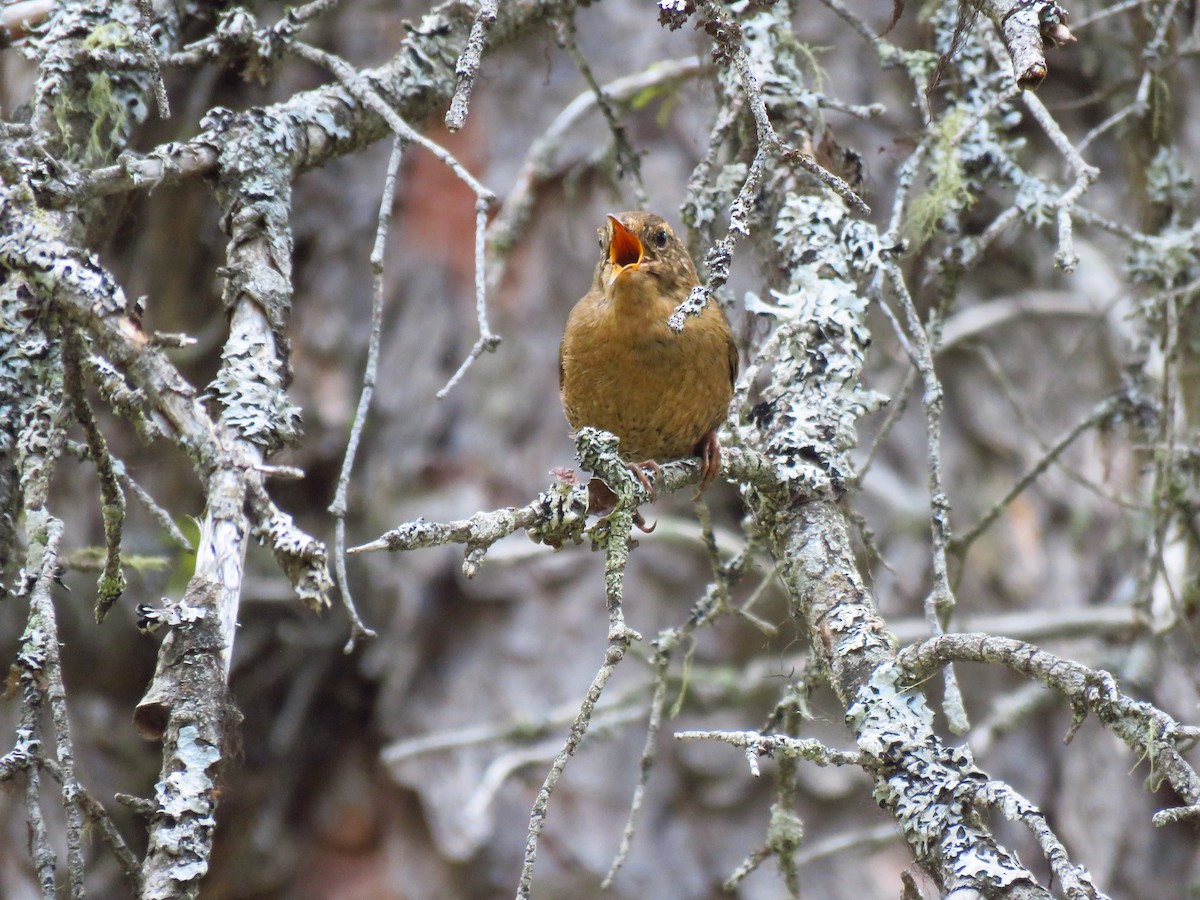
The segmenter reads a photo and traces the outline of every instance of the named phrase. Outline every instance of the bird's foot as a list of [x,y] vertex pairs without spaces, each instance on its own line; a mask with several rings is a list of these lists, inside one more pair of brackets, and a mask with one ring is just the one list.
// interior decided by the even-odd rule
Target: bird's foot
[[645,469],[649,469],[653,472],[655,480],[662,480],[662,467],[653,459],[637,463],[630,463],[626,466],[646,491],[652,503],[656,498],[656,489],[654,483],[647,475]]
[[719,474],[720,466],[720,445],[715,428],[705,434],[697,444],[694,452],[701,459],[701,481],[696,496],[696,500],[709,487]]

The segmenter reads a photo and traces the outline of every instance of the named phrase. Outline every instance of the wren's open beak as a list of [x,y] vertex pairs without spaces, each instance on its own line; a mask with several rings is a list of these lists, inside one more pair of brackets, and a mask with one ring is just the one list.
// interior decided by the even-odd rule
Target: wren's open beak
[[610,259],[615,268],[615,274],[619,275],[626,271],[636,271],[644,256],[644,249],[641,241],[634,233],[627,228],[613,215],[608,215],[611,226]]

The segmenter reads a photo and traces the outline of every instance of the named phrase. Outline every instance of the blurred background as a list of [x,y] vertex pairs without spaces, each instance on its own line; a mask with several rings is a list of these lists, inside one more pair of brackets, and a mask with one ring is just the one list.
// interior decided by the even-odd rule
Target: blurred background
[[[320,618],[299,605],[267,552],[251,548],[231,685],[243,715],[239,750],[224,769],[217,844],[203,895],[214,898],[491,898],[515,892],[531,804],[606,649],[602,557],[582,545],[555,552],[517,535],[494,547],[477,579],[463,578],[460,548],[352,557],[348,573],[362,616],[380,635],[343,655],[349,627],[339,606]],[[350,492],[349,543],[360,544],[418,515],[437,522],[531,500],[574,455],[557,396],[556,350],[569,309],[589,287],[603,215],[637,205],[631,180],[617,178],[610,133],[596,111],[569,132],[490,304],[492,329],[504,339],[442,401],[434,398],[474,343],[473,196],[443,164],[418,147],[405,150],[387,251],[380,378]],[[1135,372],[1155,372],[1154,352],[1119,238],[1079,225],[1075,274],[1054,269],[1054,228],[1013,227],[959,285],[940,281],[936,238],[904,259],[921,310],[956,292],[937,366],[946,390],[944,461],[954,529],[966,530],[1058,439]],[[1187,605],[1160,636],[1134,628],[1130,607],[1145,584],[1150,525],[1146,437],[1133,422],[1086,432],[974,545],[959,573],[959,627],[987,627],[1119,674],[1123,685],[1184,721],[1196,722],[1196,654]],[[734,592],[737,603],[756,596],[751,616],[724,616],[677,654],[668,698],[679,712],[664,727],[631,855],[607,895],[617,898],[709,898],[766,836],[776,766],[753,779],[739,750],[673,740],[674,730],[761,728],[804,665],[806,649],[765,558]],[[1176,801],[1114,737],[1089,721],[1064,748],[1071,710],[1000,670],[959,667],[975,729],[970,739],[980,765],[1041,806],[1077,861],[1114,897],[1183,897],[1200,889],[1195,832],[1185,824],[1153,829],[1151,813]],[[275,460],[304,468],[303,481],[273,483],[273,495],[308,530],[333,544],[329,513],[364,368],[371,306],[370,254],[389,149],[386,142],[301,177],[296,186],[291,398],[304,409],[304,440]],[[626,582],[626,619],[644,635],[607,688],[605,708],[556,789],[537,860],[535,897],[596,897],[622,833],[638,771],[650,691],[649,638],[685,622],[711,575],[688,493],[644,510],[659,528],[639,539]],[[158,640],[135,631],[133,606],[180,594],[191,567],[138,505],[130,503],[125,552],[161,560],[130,572],[127,594],[100,628],[91,619],[95,573],[74,570],[57,599],[79,775],[141,853],[145,825],[111,798],[116,791],[148,796],[158,776],[159,750],[136,737],[130,713],[152,675]],[[195,386],[215,375],[226,327],[216,272],[225,254],[218,207],[204,184],[185,184],[130,196],[101,255],[131,296],[147,296],[147,327],[199,338],[171,356]],[[536,140],[588,85],[550,30],[486,54],[465,129],[451,136],[438,118],[419,125],[503,199]],[[927,448],[919,384],[849,505],[862,520],[862,559],[885,619],[908,642],[923,635],[922,602],[930,587]],[[871,47],[825,5],[805,4],[793,23],[814,64],[814,87],[847,104],[884,104],[873,120],[825,110],[829,131],[861,157],[872,222],[887,223],[898,167],[921,131],[910,80],[899,68],[881,68]],[[801,884],[809,898],[895,897],[911,860],[862,773],[800,766],[798,811],[806,827]],[[1190,178],[1200,133],[1191,92],[1197,59],[1186,57],[1156,72],[1164,88],[1153,123],[1136,117],[1092,143],[1087,158],[1102,171],[1085,205],[1132,228],[1149,229],[1169,214],[1145,200],[1145,174],[1160,145],[1173,146]],[[1051,74],[1039,95],[1073,141],[1131,101],[1157,4],[1137,3],[1076,30],[1080,43],[1050,53]],[[688,178],[706,149],[717,108],[708,74],[621,108],[652,208],[677,225]],[[577,44],[602,84],[669,60],[709,56],[710,38],[690,27],[668,32],[647,2],[612,0],[577,11]],[[292,60],[267,87],[214,67],[167,78],[175,117],[148,126],[138,149],[194,135],[207,108],[264,105],[329,81],[324,72]],[[353,0],[308,28],[306,38],[364,67],[388,60],[426,4]],[[125,421],[101,418],[114,453],[190,534],[203,499],[189,462],[168,445],[141,445]],[[67,520],[66,548],[77,552],[104,542],[93,468],[64,461],[51,507]],[[0,896],[35,897],[20,793],[0,794]],[[900,401],[909,361],[876,311],[866,386]],[[837,700],[817,689],[801,732],[844,748],[850,741]],[[0,54],[0,109],[6,119],[28,97],[33,65],[11,50]],[[1065,179],[1063,161],[1034,123],[1016,125],[1025,166],[1049,179]],[[741,546],[741,499],[723,484],[706,495],[723,548]],[[740,337],[757,333],[740,297],[755,286],[758,262],[747,248],[725,293]],[[905,49],[933,48],[931,30],[916,6],[905,11],[888,40]],[[120,897],[126,889],[111,859],[95,846],[87,884],[95,897]],[[26,616],[23,600],[0,603],[0,659],[13,659]],[[1012,197],[979,197],[958,223],[964,235],[981,231]],[[744,898],[780,898],[784,886],[771,862],[737,888]],[[1024,832],[996,821],[1001,837],[1041,874],[1040,853]],[[850,6],[878,33],[888,25],[891,6],[853,1]],[[864,458],[886,410],[860,423]],[[0,703],[0,735],[12,735],[18,706]],[[1104,6],[1092,0],[1070,7],[1077,22]],[[264,21],[280,16],[282,4],[258,3]],[[1182,21],[1171,47],[1196,41]]]

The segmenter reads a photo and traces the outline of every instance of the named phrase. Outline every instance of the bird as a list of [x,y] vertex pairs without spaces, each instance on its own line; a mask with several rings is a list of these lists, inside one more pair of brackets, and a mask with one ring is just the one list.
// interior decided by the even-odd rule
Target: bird
[[[668,327],[668,318],[700,282],[695,266],[683,243],[663,217],[643,210],[612,214],[598,231],[602,253],[590,289],[572,309],[565,327],[559,354],[559,384],[564,413],[573,432],[587,426],[608,430],[619,439],[621,456],[653,500],[655,489],[644,470],[658,471],[660,463],[693,456],[700,457],[702,474],[699,491],[705,490],[719,474],[720,452],[717,430],[727,417],[740,357],[730,326],[722,309],[711,296],[699,315],[687,319],[680,334]],[[593,512],[616,499],[607,486],[594,477],[589,488]]]

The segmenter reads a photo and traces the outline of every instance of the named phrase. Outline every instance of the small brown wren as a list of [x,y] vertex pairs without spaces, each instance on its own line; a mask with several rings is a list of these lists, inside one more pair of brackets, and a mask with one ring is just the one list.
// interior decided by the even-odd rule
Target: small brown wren
[[699,456],[702,463],[701,491],[708,487],[719,473],[720,449],[716,432],[727,416],[738,368],[738,352],[728,320],[712,298],[699,315],[688,319],[679,334],[668,328],[667,319],[699,283],[697,271],[685,247],[662,217],[642,210],[609,215],[606,225],[599,230],[602,257],[595,269],[592,287],[571,311],[560,347],[559,370],[560,392],[567,420],[574,431],[589,425],[606,430],[619,437],[621,456],[653,496],[653,487],[642,469],[684,457]]

